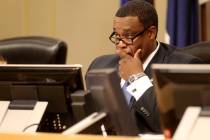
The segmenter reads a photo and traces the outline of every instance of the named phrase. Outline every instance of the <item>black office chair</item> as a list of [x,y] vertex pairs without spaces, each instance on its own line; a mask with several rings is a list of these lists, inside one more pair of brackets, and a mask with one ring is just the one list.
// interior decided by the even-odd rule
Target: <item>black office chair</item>
[[193,55],[203,60],[204,62],[205,63],[210,64],[210,42],[208,41],[204,41],[206,42],[201,42],[190,45],[183,48],[180,50],[182,51],[189,54]]
[[0,40],[0,56],[4,58],[6,60],[7,64],[64,64],[66,63],[67,51],[67,45],[64,41],[57,39],[49,37],[35,36],[26,36],[22,37],[15,37],[2,40]]

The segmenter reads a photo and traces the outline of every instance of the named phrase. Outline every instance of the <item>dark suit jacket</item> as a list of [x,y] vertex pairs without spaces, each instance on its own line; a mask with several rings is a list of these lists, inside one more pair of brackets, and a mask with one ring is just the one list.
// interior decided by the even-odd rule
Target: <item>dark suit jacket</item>
[[[136,103],[134,106],[133,113],[135,114],[137,121],[137,125],[140,129],[140,133],[161,133],[161,129],[159,119],[159,112],[156,103],[156,98],[153,89],[153,87],[152,87],[148,89]],[[151,71],[151,64],[155,63],[182,64],[192,64],[201,63],[203,62],[199,59],[193,56],[185,54],[180,51],[179,51],[174,47],[160,42],[160,46],[158,51],[153,58],[147,67],[145,71],[146,75],[150,78],[152,78]],[[88,70],[88,71],[92,69],[109,68],[114,68],[118,69],[118,61],[120,60],[119,56],[115,55],[105,55],[97,58],[92,62]]]

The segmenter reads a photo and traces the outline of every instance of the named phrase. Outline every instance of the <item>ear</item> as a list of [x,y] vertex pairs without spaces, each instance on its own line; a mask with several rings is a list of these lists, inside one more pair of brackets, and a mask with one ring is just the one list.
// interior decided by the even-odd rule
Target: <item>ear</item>
[[158,31],[156,26],[150,26],[148,29],[148,37],[153,40],[156,39],[157,35],[157,31]]

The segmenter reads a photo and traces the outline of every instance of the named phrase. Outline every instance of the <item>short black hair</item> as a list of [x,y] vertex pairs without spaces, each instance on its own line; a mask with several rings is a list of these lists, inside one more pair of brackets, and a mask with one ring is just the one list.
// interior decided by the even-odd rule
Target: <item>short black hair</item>
[[117,17],[135,16],[137,16],[140,22],[143,24],[144,28],[147,28],[151,26],[156,26],[158,30],[158,17],[157,12],[154,7],[153,5],[152,5],[148,2],[144,0],[131,0],[129,1],[121,7],[118,10],[115,15]]

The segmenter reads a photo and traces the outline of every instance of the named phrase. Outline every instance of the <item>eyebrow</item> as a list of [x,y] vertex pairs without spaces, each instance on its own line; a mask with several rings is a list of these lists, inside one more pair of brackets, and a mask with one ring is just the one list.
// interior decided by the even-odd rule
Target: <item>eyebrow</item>
[[[135,35],[135,33],[134,33],[129,30],[125,30],[125,32],[124,30],[122,35]],[[113,31],[114,33],[118,35],[119,35],[114,29]]]
[[[125,32],[130,32],[132,30],[130,29],[123,29],[123,32],[127,33]],[[116,30],[116,28],[113,28],[114,33]]]

